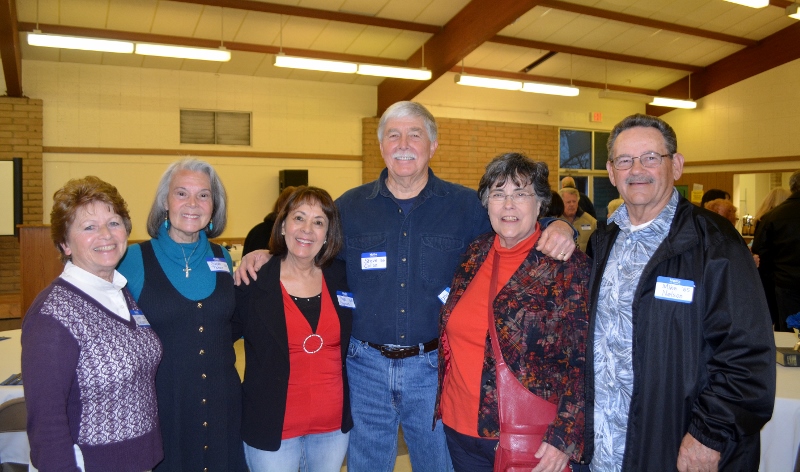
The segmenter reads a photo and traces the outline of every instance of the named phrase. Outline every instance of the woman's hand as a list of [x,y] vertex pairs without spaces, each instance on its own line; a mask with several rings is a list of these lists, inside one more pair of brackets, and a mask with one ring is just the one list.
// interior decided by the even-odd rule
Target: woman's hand
[[568,456],[555,447],[543,441],[535,455],[536,458],[540,459],[540,463],[531,472],[562,472],[567,467],[568,461]]
[[568,260],[577,246],[574,241],[574,230],[570,224],[562,220],[554,220],[543,231],[536,245],[536,249],[548,256],[558,260]]
[[249,285],[250,279],[255,280],[257,279],[257,272],[265,263],[269,261],[272,256],[267,250],[256,250],[243,256],[239,266],[234,273],[234,281],[237,286],[243,282],[245,285]]

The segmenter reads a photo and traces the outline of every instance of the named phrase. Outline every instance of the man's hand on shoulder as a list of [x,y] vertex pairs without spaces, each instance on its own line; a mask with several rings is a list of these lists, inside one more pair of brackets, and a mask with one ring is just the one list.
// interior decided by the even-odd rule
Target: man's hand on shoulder
[[243,283],[248,286],[251,279],[256,280],[258,271],[265,263],[269,261],[272,256],[267,250],[256,250],[243,256],[240,265],[234,273],[234,282],[237,286]]
[[684,437],[680,446],[677,464],[677,468],[679,472],[717,472],[720,458],[720,453],[704,445],[695,439],[691,434],[687,433]]
[[574,230],[570,224],[562,220],[554,220],[543,231],[537,243],[536,248],[544,254],[558,260],[568,260],[574,251],[576,247],[574,239]]

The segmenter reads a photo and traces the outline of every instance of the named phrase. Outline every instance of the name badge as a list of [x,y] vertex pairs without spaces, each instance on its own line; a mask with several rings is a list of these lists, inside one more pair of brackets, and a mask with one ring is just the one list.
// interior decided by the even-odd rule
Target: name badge
[[372,252],[368,253],[362,253],[361,258],[361,266],[362,270],[381,270],[386,269],[387,265],[387,259],[386,252]]
[[692,302],[695,285],[693,281],[667,277],[658,276],[655,290],[655,298],[683,303],[690,303]]
[[337,299],[340,306],[350,308],[355,308],[354,298],[352,293],[340,291],[337,291]]
[[443,290],[437,297],[440,300],[442,304],[446,304],[448,298],[450,293],[450,288],[448,287]]
[[591,230],[591,225],[589,224],[582,224],[581,226],[581,230],[586,231]]
[[149,321],[146,318],[142,311],[137,309],[137,310],[130,310],[131,315],[134,319],[137,325],[141,327],[150,327]]
[[209,269],[213,272],[226,272],[230,273],[229,267],[225,258],[208,258],[207,262]]

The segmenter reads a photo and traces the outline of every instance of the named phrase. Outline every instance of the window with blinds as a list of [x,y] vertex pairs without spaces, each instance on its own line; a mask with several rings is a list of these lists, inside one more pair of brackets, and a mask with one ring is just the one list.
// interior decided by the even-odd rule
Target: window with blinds
[[186,144],[247,145],[251,145],[251,114],[244,112],[228,112],[193,110],[180,110],[180,143]]

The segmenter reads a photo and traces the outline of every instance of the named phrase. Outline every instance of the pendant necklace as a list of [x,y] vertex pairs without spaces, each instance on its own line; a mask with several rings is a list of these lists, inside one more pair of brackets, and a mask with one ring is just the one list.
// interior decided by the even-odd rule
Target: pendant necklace
[[185,267],[183,270],[185,273],[185,277],[189,279],[189,273],[192,269],[189,266],[189,262],[194,253],[199,245],[199,238],[194,248],[190,254],[191,255],[187,258],[185,255],[184,249],[182,245],[180,243],[179,245],[182,251],[182,253],[185,263]]

